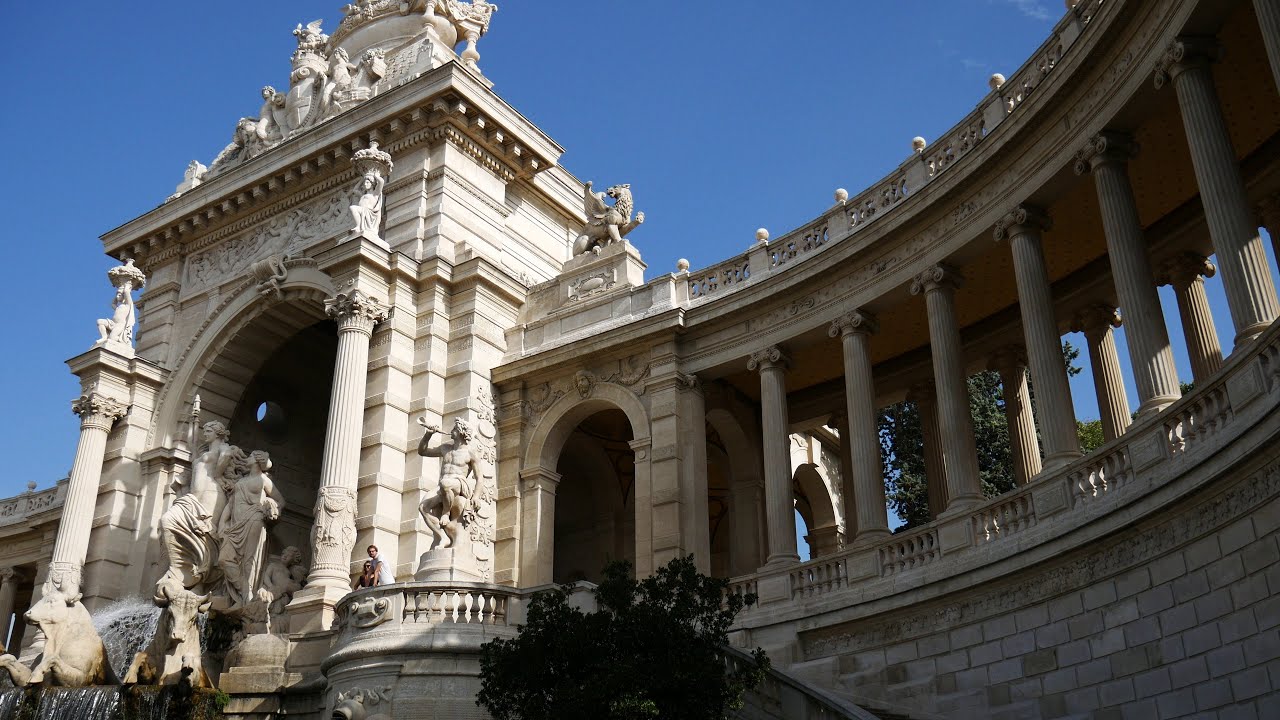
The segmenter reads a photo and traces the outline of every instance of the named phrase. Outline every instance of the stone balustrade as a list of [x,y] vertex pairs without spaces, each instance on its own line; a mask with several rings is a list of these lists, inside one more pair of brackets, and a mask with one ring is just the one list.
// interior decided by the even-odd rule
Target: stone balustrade
[[34,515],[61,507],[65,498],[68,481],[64,479],[57,482],[54,487],[37,492],[30,492],[0,501],[0,526],[16,524],[24,521]]

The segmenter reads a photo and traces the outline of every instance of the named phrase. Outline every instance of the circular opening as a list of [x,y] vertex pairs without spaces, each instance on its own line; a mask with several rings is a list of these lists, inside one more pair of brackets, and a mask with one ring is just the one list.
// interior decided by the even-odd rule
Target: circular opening
[[260,403],[256,410],[256,418],[262,429],[270,439],[275,440],[283,436],[285,429],[285,413],[283,407],[277,402],[268,400]]

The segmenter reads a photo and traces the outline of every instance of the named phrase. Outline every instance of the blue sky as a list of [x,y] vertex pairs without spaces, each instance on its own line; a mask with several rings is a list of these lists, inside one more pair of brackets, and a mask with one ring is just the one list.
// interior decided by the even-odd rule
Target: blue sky
[[[836,186],[857,193],[906,159],[913,135],[936,139],[983,99],[991,72],[1013,73],[1046,37],[1063,9],[1059,0],[997,0],[816,3],[570,2],[566,0],[506,0],[479,46],[482,70],[495,82],[495,91],[567,149],[561,163],[580,178],[602,185],[629,181],[647,224],[633,236],[652,272],[667,272],[684,256],[695,269],[745,250],[761,225],[778,234],[812,219],[830,205]],[[20,492],[30,479],[43,488],[67,474],[79,426],[68,405],[79,389],[63,362],[91,346],[96,318],[108,316],[111,293],[98,235],[158,205],[175,188],[189,159],[209,162],[230,139],[237,118],[257,113],[261,85],[286,86],[293,25],[323,16],[329,30],[340,20],[339,1],[252,3],[204,0],[197,3],[21,3],[7,14],[13,32],[0,55],[10,70],[0,128],[6,138],[0,194],[14,205],[6,222],[8,257],[24,331],[9,334],[0,353],[0,446],[8,468],[0,478],[0,498]],[[1079,417],[1097,417],[1087,371],[1072,382]],[[1219,331],[1230,348],[1230,326],[1217,279],[1209,282]],[[1190,378],[1172,304],[1170,328],[1182,373]]]

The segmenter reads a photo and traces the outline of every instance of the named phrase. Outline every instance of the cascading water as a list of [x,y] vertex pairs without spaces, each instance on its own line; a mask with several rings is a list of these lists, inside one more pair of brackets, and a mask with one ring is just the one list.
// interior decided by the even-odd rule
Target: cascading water
[[92,613],[93,623],[106,648],[109,663],[118,677],[122,677],[138,651],[143,650],[153,637],[161,609],[152,600],[134,597],[115,601]]

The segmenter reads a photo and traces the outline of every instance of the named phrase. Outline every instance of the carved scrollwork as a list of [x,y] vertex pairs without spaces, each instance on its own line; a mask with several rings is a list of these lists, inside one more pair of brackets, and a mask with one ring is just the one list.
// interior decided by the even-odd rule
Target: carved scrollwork
[[1157,60],[1153,80],[1157,91],[1186,69],[1219,61],[1222,57],[1223,49],[1221,43],[1212,37],[1189,36],[1181,36],[1169,45],[1161,57]]
[[1018,205],[1003,216],[997,221],[993,233],[996,241],[1003,241],[1013,236],[1027,232],[1043,232],[1052,228],[1052,220],[1043,210],[1035,206],[1027,205]]
[[879,327],[878,320],[874,315],[859,309],[844,313],[830,324],[828,332],[829,336],[833,338],[859,332],[872,334],[878,331]]
[[963,285],[963,278],[956,268],[944,263],[938,263],[928,268],[915,277],[911,284],[910,289],[911,295],[918,295],[924,292],[945,288],[957,289]]
[[338,321],[339,331],[351,330],[371,334],[375,325],[387,319],[389,309],[379,301],[356,289],[346,293],[341,293],[325,301],[326,313]]
[[362,628],[368,628],[375,627],[391,619],[391,603],[389,598],[380,597],[378,598],[368,598],[352,603],[349,608],[350,619],[349,623],[351,627]]
[[82,427],[97,427],[109,430],[115,420],[124,417],[128,409],[128,404],[106,396],[94,390],[87,393],[72,402],[72,411],[81,417]]
[[1075,153],[1074,170],[1079,175],[1083,175],[1104,164],[1123,162],[1135,156],[1139,151],[1139,145],[1127,134],[1114,131],[1104,131],[1089,139],[1083,148]]
[[748,362],[748,370],[753,371],[787,367],[791,361],[782,349],[777,346],[770,346],[751,353]]

